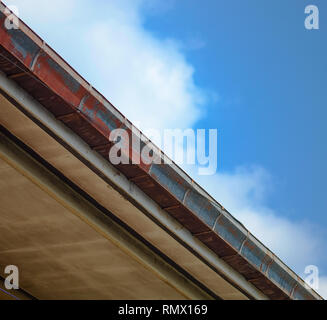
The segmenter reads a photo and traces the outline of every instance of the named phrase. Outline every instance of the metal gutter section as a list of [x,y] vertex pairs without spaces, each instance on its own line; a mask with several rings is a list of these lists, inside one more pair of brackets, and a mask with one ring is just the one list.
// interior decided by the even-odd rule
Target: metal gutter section
[[[219,204],[215,201],[174,164],[148,165],[144,163],[137,165],[131,161],[129,165],[119,165],[115,167],[122,173],[190,232],[194,236],[263,293],[271,299],[322,299],[319,295],[306,287],[304,282],[281,261],[252,235]],[[141,133],[116,109],[88,83],[80,76],[21,21],[19,30],[7,30],[4,26],[5,17],[4,12],[5,5],[1,4],[0,23],[0,44],[1,50],[0,69],[28,92],[58,119],[71,129],[87,143],[91,149],[96,151],[108,161],[108,154],[111,144],[108,138],[111,131],[117,128],[125,128],[129,133],[131,139],[134,134],[142,137]],[[139,151],[131,149],[128,155],[131,160]]]

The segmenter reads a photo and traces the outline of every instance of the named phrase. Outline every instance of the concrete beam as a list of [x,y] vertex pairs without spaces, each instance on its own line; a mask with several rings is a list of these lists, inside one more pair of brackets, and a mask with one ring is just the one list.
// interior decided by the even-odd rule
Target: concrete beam
[[0,136],[0,158],[31,181],[72,213],[83,221],[131,257],[137,261],[144,267],[156,274],[160,279],[164,281],[188,299],[212,299],[212,297],[175,269],[162,258],[154,253],[153,251],[105,214],[94,206],[77,192],[71,188],[58,177],[52,173],[34,159],[7,137],[1,133]]

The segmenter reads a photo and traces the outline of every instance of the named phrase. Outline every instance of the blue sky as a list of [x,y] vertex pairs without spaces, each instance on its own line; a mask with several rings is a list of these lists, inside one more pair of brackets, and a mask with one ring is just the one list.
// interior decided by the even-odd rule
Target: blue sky
[[[27,1],[4,1],[18,6],[20,16],[75,68],[133,121],[143,120],[145,126],[164,128],[217,128],[219,133],[219,170],[214,177],[198,177],[192,170],[188,171],[221,203],[288,264],[303,276],[305,265],[314,264],[319,267],[322,291],[327,295],[327,261],[324,243],[327,239],[327,166],[326,135],[327,77],[327,2],[323,0],[203,0],[171,0],[97,1],[77,0],[52,2],[32,0]],[[304,29],[304,7],[309,4],[317,5],[320,12],[320,30],[309,30]]]
[[282,210],[292,218],[306,217],[310,216],[320,223],[327,225],[327,200],[324,195],[327,188],[327,169],[322,168],[327,161],[327,155],[324,140],[326,136],[327,94],[326,86],[327,80],[327,3],[323,1],[313,1],[320,9],[320,31],[309,31],[304,29],[304,7],[311,2],[298,0],[270,1],[237,0],[227,1],[205,1],[205,5],[199,5],[197,0],[185,1],[174,1],[174,7],[159,18],[154,15],[147,20],[146,26],[160,37],[169,35],[185,41],[202,42],[203,46],[200,50],[190,50],[185,54],[196,70],[195,80],[198,85],[212,90],[218,93],[220,100],[206,105],[206,116],[197,122],[196,126],[218,128],[220,132],[221,150],[221,169],[228,171],[241,164],[259,164],[268,169],[274,178],[276,185],[269,197],[269,205],[275,209]]

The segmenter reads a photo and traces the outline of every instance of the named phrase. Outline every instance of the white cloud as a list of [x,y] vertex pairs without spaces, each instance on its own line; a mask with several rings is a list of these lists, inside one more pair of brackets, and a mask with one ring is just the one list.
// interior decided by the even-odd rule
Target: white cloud
[[[157,42],[149,35],[140,30],[134,30],[128,26],[122,29],[113,22],[112,26],[101,25],[94,27],[88,36],[93,37],[93,58],[95,62],[94,66],[101,72],[103,77],[108,76],[103,89],[110,94],[111,100],[129,118],[135,122],[140,122],[142,126],[159,129],[192,126],[199,116],[199,108],[202,98],[193,82],[193,68],[186,63],[182,55],[169,43]],[[104,70],[100,69],[108,60],[113,61]]]
[[[106,80],[102,86],[102,91],[107,92],[113,104],[118,106],[123,113],[134,122],[140,122],[142,127],[161,129],[166,128],[185,128],[193,125],[200,115],[200,107],[204,100],[204,96],[200,89],[195,86],[193,79],[194,70],[192,66],[186,62],[185,58],[173,41],[169,40],[158,40],[144,29],[139,19],[130,20],[121,13],[118,20],[114,14],[109,16],[107,22],[95,25],[89,30],[87,42],[92,42],[92,58],[95,67],[102,78]],[[111,12],[117,11],[114,5]]]

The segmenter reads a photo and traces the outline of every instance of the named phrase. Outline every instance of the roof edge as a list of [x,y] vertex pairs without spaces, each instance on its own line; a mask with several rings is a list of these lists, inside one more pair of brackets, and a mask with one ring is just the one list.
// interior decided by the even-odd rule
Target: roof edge
[[[238,221],[203,189],[198,185],[181,169],[175,163],[162,165],[154,164],[146,165],[142,163],[137,167],[169,194],[185,212],[183,219],[196,219],[201,226],[202,230],[190,230],[192,234],[203,242],[219,256],[221,256],[220,248],[229,248],[224,251],[224,259],[235,268],[245,263],[256,271],[255,276],[248,280],[268,295],[271,289],[278,289],[291,299],[322,299],[315,291],[308,287],[306,283],[258,240]],[[24,67],[24,72],[47,87],[52,92],[69,104],[73,113],[88,123],[110,144],[108,137],[111,131],[118,128],[126,128],[132,132],[142,133],[129,121],[103,96],[98,92],[36,34],[20,20],[19,29],[6,29],[4,25],[6,7],[1,1],[0,8],[0,44],[13,58],[12,62],[17,61]],[[174,209],[166,209],[168,213],[174,215]]]

